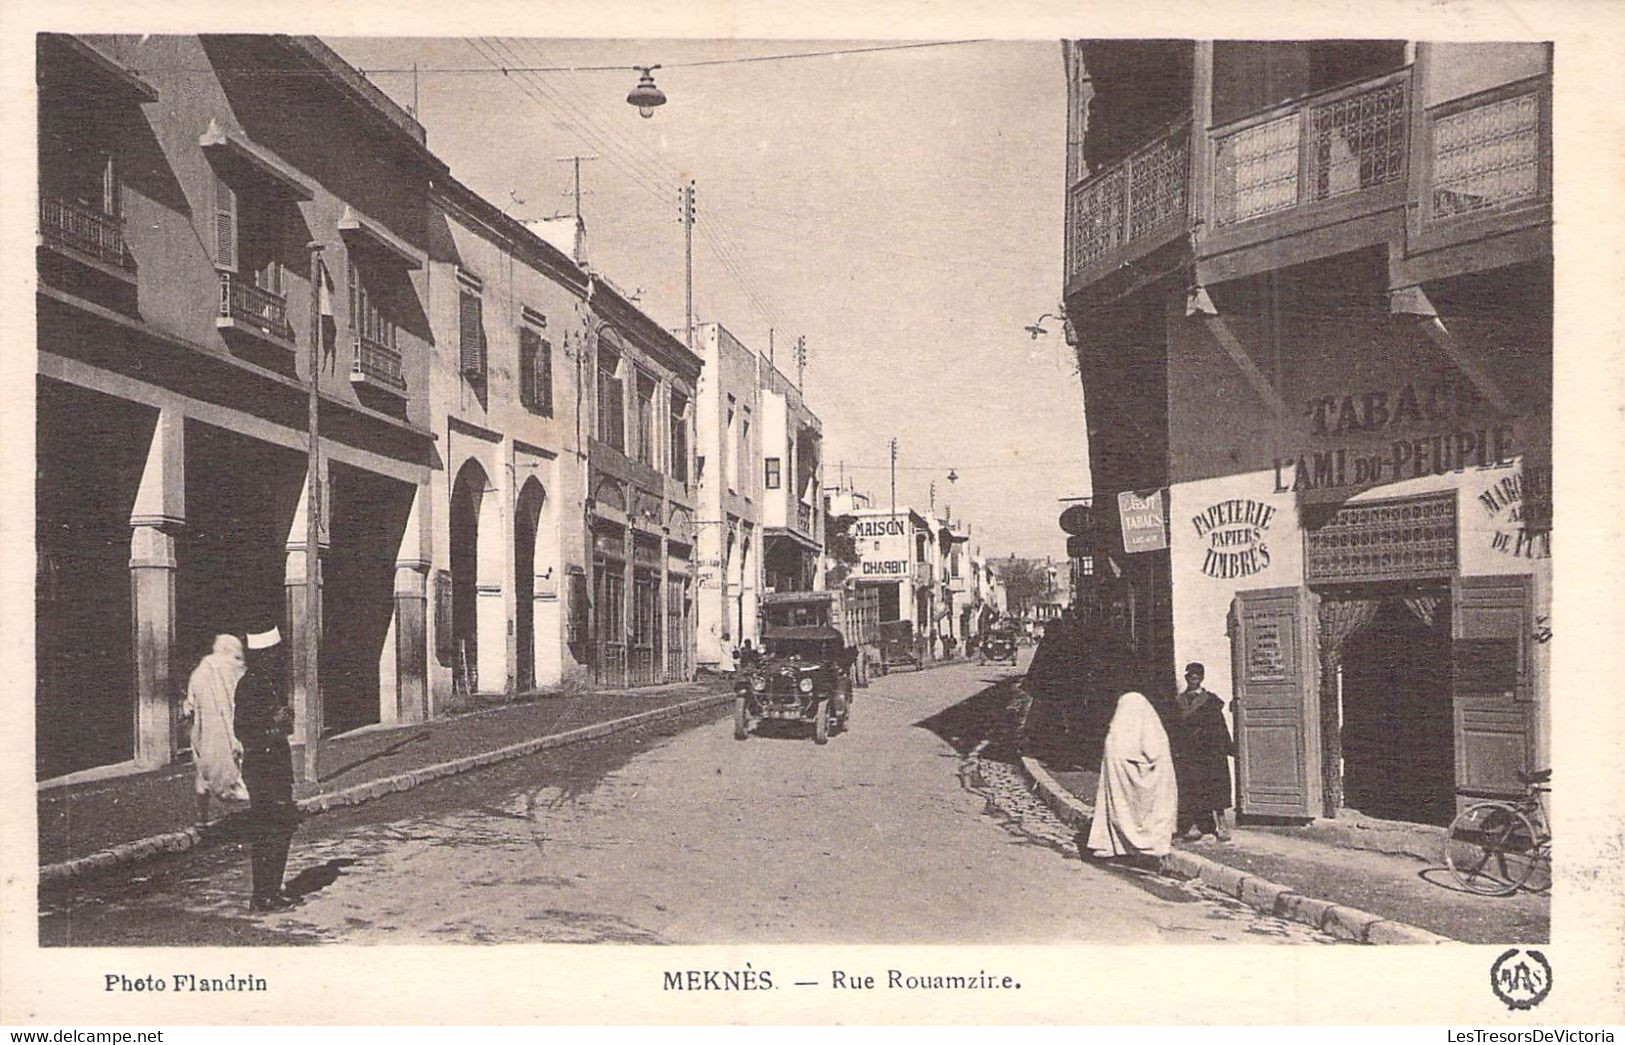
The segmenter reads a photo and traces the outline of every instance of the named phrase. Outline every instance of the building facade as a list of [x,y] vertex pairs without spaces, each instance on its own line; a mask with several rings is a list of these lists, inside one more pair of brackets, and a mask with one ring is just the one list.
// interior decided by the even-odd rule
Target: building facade
[[800,389],[771,360],[758,358],[762,433],[761,514],[763,544],[762,569],[765,592],[811,591],[823,588],[825,533],[823,482],[822,423],[806,404]]
[[[431,420],[441,458],[424,517],[417,521],[431,573],[434,612],[428,622],[431,701],[418,715],[466,705],[475,698],[525,691],[583,678],[592,667],[579,607],[587,564],[583,520],[587,453],[578,361],[591,332],[588,275],[568,256],[448,175],[435,180],[432,195],[429,313],[437,347],[429,374]],[[571,584],[577,587],[577,613],[570,617]]]
[[695,664],[696,552],[699,537],[698,490],[695,455],[695,405],[703,359],[634,306],[608,281],[595,275],[588,282],[588,326],[581,363],[584,401],[589,404],[587,497],[583,514],[593,561],[570,605],[587,611],[589,659],[595,683],[613,688],[692,679]]
[[[428,319],[428,184],[445,170],[426,149],[423,130],[314,38],[216,36],[74,37],[46,34],[38,39],[40,194],[38,270],[36,677],[37,774],[44,779],[163,765],[182,744],[177,711],[187,675],[217,635],[282,620],[297,665],[303,653],[306,523],[315,518],[321,555],[321,703],[295,688],[298,715],[318,714],[327,732],[382,721],[424,701],[423,558],[409,521],[426,506],[436,447],[426,390],[434,337]],[[320,389],[321,448],[317,505],[307,503],[307,389],[313,379]],[[368,310],[357,313],[356,282],[366,285]],[[268,66],[299,75],[254,76]]]
[[730,671],[735,667],[735,650],[747,642],[760,647],[759,599],[762,589],[764,479],[760,469],[765,426],[760,393],[760,361],[756,353],[733,337],[721,324],[709,323],[696,328],[696,349],[704,361],[698,387],[696,431],[699,484],[699,566],[697,592],[697,663],[711,670]]
[[1241,813],[1300,818],[1356,811],[1381,817],[1443,824],[1465,798],[1518,793],[1517,773],[1548,761],[1544,622],[1550,607],[1551,246],[1550,51],[1546,46],[1378,41],[1290,42],[1067,41],[1063,47],[1071,103],[1064,301],[1084,380],[1096,504],[1115,505],[1118,492],[1168,491],[1165,548],[1126,553],[1118,512],[1094,512],[1094,585],[1102,606],[1127,619],[1154,686],[1172,685],[1182,662],[1203,661],[1209,687],[1229,697],[1240,742],[1237,788]]
[[[164,766],[185,746],[178,712],[188,674],[218,635],[281,623],[295,670],[304,663],[308,525],[318,543],[319,683],[311,693],[294,670],[296,738],[313,716],[323,734],[425,719],[528,690],[581,680],[616,687],[692,677],[696,522],[693,412],[701,360],[585,265],[579,223],[561,248],[464,187],[428,149],[423,128],[317,39],[285,36],[43,36],[39,37],[39,180],[36,548],[37,776],[63,782]],[[312,381],[320,394],[316,483],[307,469]]]

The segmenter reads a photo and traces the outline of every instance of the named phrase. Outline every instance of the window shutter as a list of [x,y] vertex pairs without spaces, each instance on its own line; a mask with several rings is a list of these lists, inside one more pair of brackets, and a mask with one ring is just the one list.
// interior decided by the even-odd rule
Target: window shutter
[[461,294],[460,311],[460,370],[473,378],[485,375],[485,350],[482,317],[482,302],[480,296],[465,291]]
[[531,330],[522,328],[519,332],[519,350],[518,369],[520,400],[524,407],[534,409],[538,406],[537,397],[537,372],[538,336]]
[[537,408],[546,415],[551,416],[553,412],[552,365],[551,342],[545,338],[539,338],[535,359],[535,395]]
[[237,264],[237,232],[238,214],[236,193],[225,181],[217,176],[215,182],[215,242],[217,267],[235,272]]

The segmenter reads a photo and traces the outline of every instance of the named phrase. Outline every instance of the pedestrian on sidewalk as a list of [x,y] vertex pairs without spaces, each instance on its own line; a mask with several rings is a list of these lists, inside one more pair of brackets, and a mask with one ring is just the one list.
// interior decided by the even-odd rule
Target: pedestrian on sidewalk
[[1225,812],[1233,804],[1229,759],[1235,755],[1235,744],[1223,714],[1221,698],[1204,688],[1205,666],[1195,661],[1185,667],[1186,688],[1176,693],[1170,702],[1165,716],[1178,781],[1179,807],[1177,834],[1187,839],[1198,839],[1210,832],[1220,842],[1230,841]]
[[1107,858],[1127,857],[1158,862],[1170,852],[1179,799],[1170,746],[1159,715],[1144,694],[1131,691],[1120,695],[1105,739],[1094,813],[1086,845],[1093,854]]
[[204,656],[190,676],[182,714],[190,720],[189,730],[193,756],[198,823],[202,825],[209,823],[210,795],[222,801],[246,802],[250,798],[241,774],[243,748],[235,733],[235,709],[236,689],[246,669],[242,642],[233,635],[217,635],[210,654]]
[[283,910],[295,903],[283,890],[283,880],[291,839],[300,817],[293,796],[293,769],[288,737],[292,729],[293,714],[284,695],[285,654],[279,629],[273,627],[267,631],[247,635],[248,668],[237,688],[235,728],[244,748],[243,775],[250,797],[247,834],[251,844],[252,909],[258,911]]

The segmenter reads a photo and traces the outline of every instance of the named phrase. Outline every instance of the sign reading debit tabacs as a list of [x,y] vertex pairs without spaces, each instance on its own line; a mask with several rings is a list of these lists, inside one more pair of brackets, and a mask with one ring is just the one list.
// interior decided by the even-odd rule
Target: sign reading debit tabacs
[[1118,504],[1125,553],[1165,550],[1168,546],[1166,491],[1160,489],[1144,493],[1125,491],[1118,493]]

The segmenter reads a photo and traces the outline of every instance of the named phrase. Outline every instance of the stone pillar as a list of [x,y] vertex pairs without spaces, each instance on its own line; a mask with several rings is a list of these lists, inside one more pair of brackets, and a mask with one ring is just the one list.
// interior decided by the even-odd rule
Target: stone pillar
[[176,634],[176,536],[184,525],[185,418],[175,410],[161,411],[148,452],[131,517],[130,567],[135,673],[135,762],[143,768],[159,767],[173,760],[178,746],[179,708],[186,680],[184,670],[173,663]]
[[[287,652],[287,669],[290,675],[288,688],[295,713],[293,736],[296,741],[305,734],[305,724],[313,714],[319,724],[322,720],[321,685],[319,678],[315,692],[307,692],[305,666],[307,626],[306,573],[306,541],[308,514],[308,481],[301,481],[299,498],[285,546],[285,624],[283,636]],[[325,552],[330,545],[330,487],[327,471],[327,459],[323,456],[318,484],[318,589],[316,593],[316,624],[320,630],[322,618],[322,565],[320,552]]]
[[[669,529],[663,525],[659,546],[659,560],[655,574],[657,586],[657,640],[660,651],[658,677],[662,682],[671,681],[670,675],[672,659],[669,643],[668,605],[671,594],[669,590],[668,551]],[[670,518],[671,504],[662,501],[662,512],[666,520]]]

